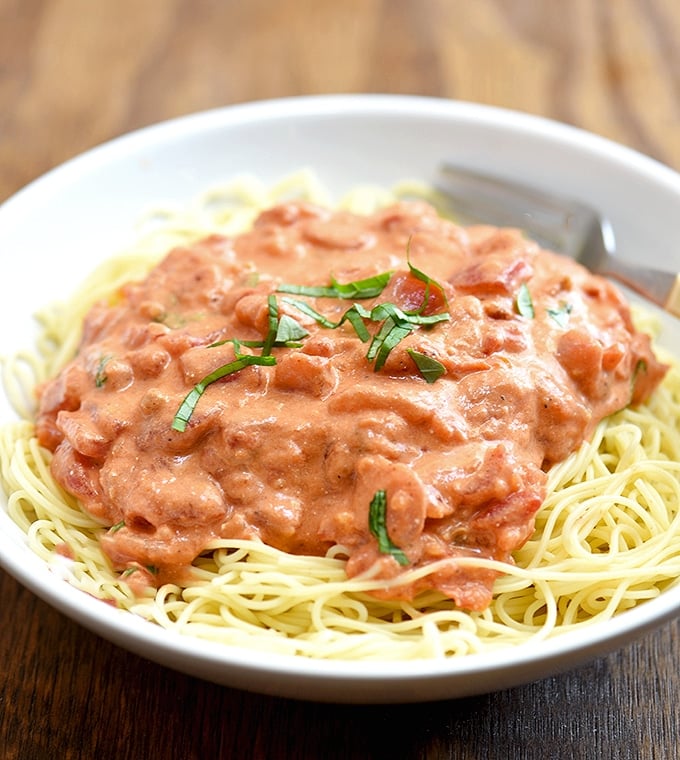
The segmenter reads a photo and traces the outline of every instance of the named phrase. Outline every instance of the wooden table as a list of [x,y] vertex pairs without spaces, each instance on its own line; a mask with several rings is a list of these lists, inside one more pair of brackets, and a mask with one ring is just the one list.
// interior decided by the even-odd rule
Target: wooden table
[[[415,93],[490,103],[555,118],[606,135],[680,170],[680,2],[674,0],[227,0],[0,0],[0,200],[72,155],[129,130],[184,113],[254,99],[329,92]],[[84,631],[0,572],[0,758],[10,759],[282,757],[319,758],[670,758],[679,757],[680,637],[676,621],[609,657],[530,685],[474,698],[415,706],[332,706],[265,697],[205,683],[142,660]]]

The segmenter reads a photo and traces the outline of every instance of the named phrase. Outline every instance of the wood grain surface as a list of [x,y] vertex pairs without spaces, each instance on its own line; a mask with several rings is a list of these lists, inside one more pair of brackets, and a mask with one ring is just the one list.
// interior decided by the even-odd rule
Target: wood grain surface
[[[375,92],[424,94],[503,106],[568,122],[627,145],[680,170],[680,1],[671,0],[242,0],[0,0],[0,201],[44,172],[90,147],[131,130],[185,113],[256,99],[316,93]],[[0,572],[0,759],[289,758],[677,758],[680,733],[680,639],[676,621],[620,651],[572,671],[519,688],[468,699],[417,705],[360,707],[313,704],[256,695],[212,685],[150,663],[113,646],[75,625]]]

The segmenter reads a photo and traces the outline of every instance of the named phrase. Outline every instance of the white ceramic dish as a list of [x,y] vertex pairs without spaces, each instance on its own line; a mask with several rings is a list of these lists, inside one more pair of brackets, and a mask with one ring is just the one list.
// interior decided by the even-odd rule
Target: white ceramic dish
[[[0,304],[0,323],[4,325],[0,348],[2,354],[30,344],[33,334],[32,315],[36,308],[71,290],[73,275],[121,249],[134,235],[134,224],[148,206],[167,201],[186,201],[209,185],[247,170],[271,181],[303,166],[312,167],[331,190],[338,193],[360,182],[390,184],[405,177],[432,181],[443,158],[516,178],[578,197],[600,208],[613,222],[621,255],[677,271],[680,266],[680,176],[650,159],[595,136],[542,119],[483,106],[424,98],[392,96],[326,96],[247,104],[186,117],[136,132],[86,153],[37,180],[0,207],[0,247],[6,286]],[[552,674],[619,647],[679,614],[680,587],[601,626],[525,648],[444,661],[384,663],[321,662],[225,647],[178,636],[90,598],[57,579],[26,547],[20,532],[0,508],[0,563],[20,582],[69,617],[120,646],[165,665],[219,683],[269,694],[316,700],[364,703],[421,701],[464,696],[508,687]],[[680,346],[680,321],[668,317],[663,341],[670,346]],[[13,415],[4,398],[0,402],[0,423]]]

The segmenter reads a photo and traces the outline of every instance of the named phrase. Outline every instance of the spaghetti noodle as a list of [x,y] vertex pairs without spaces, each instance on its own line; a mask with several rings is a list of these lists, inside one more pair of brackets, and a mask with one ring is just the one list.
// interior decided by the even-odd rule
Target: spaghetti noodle
[[[40,316],[42,331],[37,351],[4,363],[5,386],[23,420],[3,426],[0,439],[3,487],[8,495],[8,514],[26,534],[30,547],[61,576],[91,595],[183,634],[231,644],[317,658],[394,660],[457,656],[540,640],[607,619],[661,593],[680,576],[680,366],[671,356],[662,357],[672,368],[647,404],[623,410],[602,421],[589,441],[549,472],[548,496],[538,514],[535,535],[514,554],[515,565],[474,557],[457,559],[460,564],[499,572],[490,606],[481,612],[464,612],[436,591],[426,591],[412,601],[380,600],[370,593],[391,584],[366,574],[349,580],[345,572],[346,552],[338,545],[324,557],[297,556],[254,541],[217,539],[211,542],[194,562],[191,577],[153,589],[143,584],[145,568],[132,574],[116,573],[99,545],[103,529],[53,479],[49,465],[50,455],[35,440],[30,400],[22,390],[29,376],[37,384],[52,376],[77,349],[83,315],[92,303],[115,293],[122,283],[143,276],[169,247],[214,233],[235,234],[249,227],[258,212],[291,195],[328,203],[311,176],[302,173],[269,190],[255,181],[240,181],[208,193],[189,209],[165,211],[150,215],[136,250],[99,268],[68,304],[46,310]],[[363,214],[392,200],[395,194],[367,189],[351,193],[341,205]],[[398,582],[415,582],[434,568],[408,569]],[[638,316],[643,329],[655,329],[646,314]]]

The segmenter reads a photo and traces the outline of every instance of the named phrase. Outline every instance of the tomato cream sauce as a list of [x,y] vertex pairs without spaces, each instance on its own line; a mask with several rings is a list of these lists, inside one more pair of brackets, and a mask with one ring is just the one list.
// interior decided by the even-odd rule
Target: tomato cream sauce
[[[53,476],[105,527],[102,547],[116,568],[153,566],[163,575],[185,569],[213,538],[253,538],[293,554],[323,555],[338,543],[347,551],[349,577],[369,570],[379,579],[398,579],[378,595],[408,599],[424,588],[437,589],[465,609],[480,610],[490,604],[494,572],[462,568],[455,558],[482,557],[506,561],[529,537],[546,491],[546,469],[575,450],[604,416],[647,397],[666,371],[652,354],[648,337],[634,331],[628,307],[615,287],[569,260],[543,250],[514,230],[480,227],[464,229],[440,217],[423,202],[401,202],[366,217],[293,201],[262,212],[251,231],[234,238],[215,236],[170,251],[144,281],[126,285],[112,302],[97,304],[87,315],[78,355],[58,376],[41,387],[37,431],[40,442],[53,451]],[[301,300],[337,324],[354,301],[328,296],[286,295],[276,290],[283,283],[314,287],[360,280],[392,271],[384,291],[359,303],[367,310],[380,303],[423,315],[448,314],[447,320],[416,327],[393,346],[380,370],[367,357],[368,347],[348,321],[329,328],[288,301]],[[190,389],[213,371],[244,354],[259,355],[264,349],[232,343],[267,340],[273,294],[278,318],[286,314],[309,333],[293,346],[272,347],[273,366],[250,365],[208,385],[189,416],[185,431],[173,429],[173,419]],[[386,492],[385,527],[390,543],[402,552],[403,565],[381,545],[369,527],[370,505],[377,491]],[[450,559],[418,583],[398,583],[400,573],[444,559]],[[409,350],[434,359],[441,376],[426,381]],[[365,318],[366,329],[373,335],[381,324]]]

